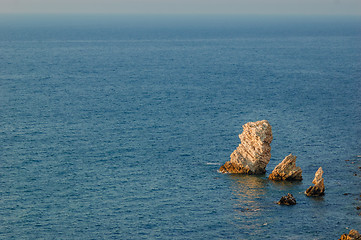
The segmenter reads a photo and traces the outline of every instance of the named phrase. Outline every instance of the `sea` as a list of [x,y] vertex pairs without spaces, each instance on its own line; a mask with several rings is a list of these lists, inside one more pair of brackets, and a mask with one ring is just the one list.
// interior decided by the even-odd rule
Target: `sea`
[[[0,239],[293,239],[337,239],[352,229],[361,230],[361,168],[361,16],[181,15],[4,15],[0,17]],[[271,123],[273,134],[271,157],[266,174],[258,176],[223,174],[217,171],[240,143],[239,136],[245,123],[266,119]],[[276,182],[268,180],[268,174],[290,153],[297,156],[297,165],[303,169],[303,182]],[[308,197],[303,193],[311,184],[318,167],[323,167],[326,191],[324,197]],[[289,192],[298,200],[295,206],[282,206],[275,203]]]

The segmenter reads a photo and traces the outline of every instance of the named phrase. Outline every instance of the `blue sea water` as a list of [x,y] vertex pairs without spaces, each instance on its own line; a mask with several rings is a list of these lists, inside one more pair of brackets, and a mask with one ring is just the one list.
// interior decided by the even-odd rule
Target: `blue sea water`
[[[361,216],[356,207],[361,205],[361,17],[269,16],[22,16],[2,15],[0,22],[0,239],[337,239],[352,228],[361,230]],[[238,145],[243,123],[268,119],[273,128],[272,157],[265,176],[250,176],[221,174],[217,171]],[[304,179],[301,183],[271,182],[266,177],[289,152],[297,156],[297,163],[303,170]],[[324,171],[326,195],[320,198],[308,198],[303,193],[311,184],[316,171],[321,165]],[[291,193],[298,199],[295,206],[281,206],[274,203],[287,193]]]

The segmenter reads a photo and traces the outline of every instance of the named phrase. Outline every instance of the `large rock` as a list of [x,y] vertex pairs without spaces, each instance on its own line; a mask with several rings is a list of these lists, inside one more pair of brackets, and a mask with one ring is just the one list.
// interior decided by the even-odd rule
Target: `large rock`
[[312,186],[311,186],[306,190],[305,194],[308,196],[320,196],[324,195],[325,188],[324,183],[324,179],[322,178],[323,172],[322,167],[320,167],[315,174],[315,179],[311,182],[316,185]]
[[280,200],[280,201],[277,202],[277,204],[282,205],[294,205],[296,204],[296,200],[292,194],[288,193],[285,197],[284,195]]
[[232,173],[255,174],[262,174],[266,172],[265,168],[269,162],[271,157],[271,148],[270,144],[273,138],[272,134],[272,130],[271,126],[267,120],[261,120],[263,121],[251,122],[247,123],[243,125],[243,132],[239,136],[241,143],[237,148],[231,155],[231,160],[225,163],[219,170],[220,172],[225,173]]
[[361,240],[361,234],[356,230],[352,229],[352,231],[351,229],[348,235],[347,234],[343,234],[339,240]]
[[286,156],[284,160],[275,167],[275,168],[269,176],[269,179],[274,180],[279,180],[277,181],[284,180],[302,180],[302,170],[301,168],[296,166],[296,159],[297,157],[291,154],[287,156]]

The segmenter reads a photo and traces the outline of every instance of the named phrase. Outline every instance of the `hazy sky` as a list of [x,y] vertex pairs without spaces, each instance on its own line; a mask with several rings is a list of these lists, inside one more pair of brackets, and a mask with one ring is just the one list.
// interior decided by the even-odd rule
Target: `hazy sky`
[[146,13],[155,14],[172,14],[176,13],[205,14],[229,14],[233,13],[238,14],[314,14],[361,15],[361,0],[0,0],[0,13],[122,13],[129,14],[136,13],[141,14]]

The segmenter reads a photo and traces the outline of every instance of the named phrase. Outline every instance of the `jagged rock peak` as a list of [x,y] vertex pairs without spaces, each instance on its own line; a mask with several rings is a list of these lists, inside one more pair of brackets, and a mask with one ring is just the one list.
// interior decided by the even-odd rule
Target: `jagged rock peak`
[[320,167],[315,174],[315,177],[313,181],[312,182],[313,184],[318,185],[322,182],[323,184],[323,177],[322,179],[323,173],[322,167]]
[[308,196],[320,196],[324,195],[325,188],[324,184],[324,180],[322,176],[323,174],[323,172],[322,167],[320,167],[315,174],[315,177],[313,181],[311,182],[315,185],[314,186],[310,186],[306,191],[305,194]]
[[253,122],[249,122],[243,125],[243,132],[239,136],[241,143],[234,152],[230,156],[231,160],[225,163],[219,170],[220,172],[225,173],[232,173],[255,174],[262,174],[266,172],[265,168],[269,162],[271,157],[271,148],[270,144],[273,138],[272,133],[272,127],[266,119],[261,121]]
[[296,158],[298,158],[294,155],[290,154],[286,156],[282,162],[278,164],[269,176],[269,179],[274,180],[280,181],[283,180],[302,180],[302,170],[301,168],[296,166]]

